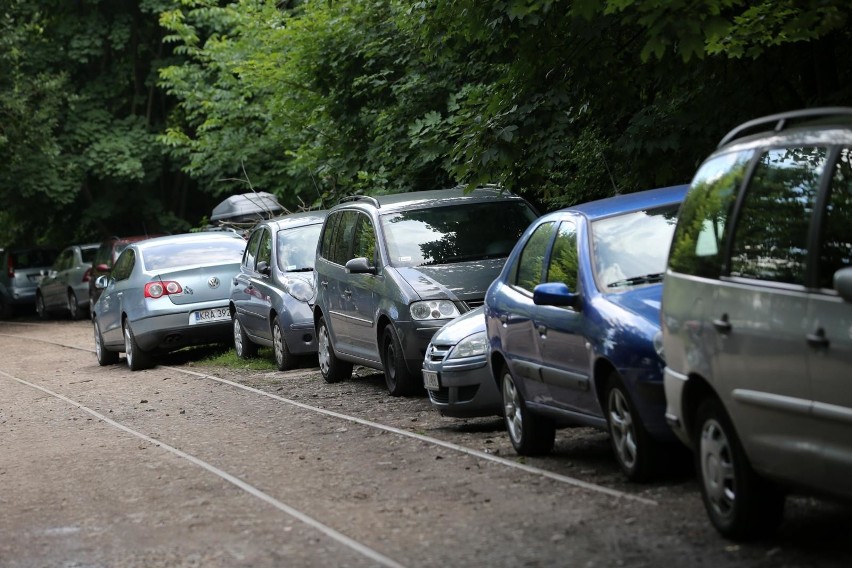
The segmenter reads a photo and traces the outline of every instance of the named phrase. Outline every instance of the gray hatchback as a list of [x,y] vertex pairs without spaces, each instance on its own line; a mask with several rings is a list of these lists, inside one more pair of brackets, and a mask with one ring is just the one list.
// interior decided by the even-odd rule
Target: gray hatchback
[[755,538],[772,531],[781,520],[787,490],[802,489],[847,499],[852,498],[852,216],[852,108],[815,109],[770,116],[744,124],[727,135],[696,173],[678,219],[665,279],[662,309],[665,361],[666,418],[676,434],[694,450],[704,503],[711,522],[722,534],[735,539]]
[[384,370],[388,391],[394,396],[411,394],[422,389],[421,368],[428,343],[438,329],[457,316],[483,304],[486,290],[499,272],[521,233],[537,217],[535,210],[521,197],[495,189],[480,188],[467,192],[461,187],[452,189],[406,193],[374,197],[354,196],[331,209],[322,229],[316,260],[317,301],[314,313],[320,368],[325,381],[334,382],[350,377],[353,363]]

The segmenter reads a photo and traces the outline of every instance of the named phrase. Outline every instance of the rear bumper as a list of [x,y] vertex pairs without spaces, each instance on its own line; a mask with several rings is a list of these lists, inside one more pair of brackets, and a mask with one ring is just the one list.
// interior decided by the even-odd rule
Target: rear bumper
[[226,343],[232,340],[232,324],[231,320],[189,325],[189,313],[175,313],[151,317],[131,322],[131,326],[138,345],[144,351],[162,350],[171,351],[187,346],[214,343]]
[[688,377],[671,369],[667,366],[664,371],[664,383],[666,402],[665,420],[676,436],[689,447],[691,445],[683,414],[683,393]]

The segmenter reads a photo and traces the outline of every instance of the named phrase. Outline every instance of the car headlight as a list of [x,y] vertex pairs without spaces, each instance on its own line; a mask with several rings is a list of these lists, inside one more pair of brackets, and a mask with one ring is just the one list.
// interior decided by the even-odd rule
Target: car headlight
[[308,303],[314,295],[314,291],[312,286],[302,279],[295,278],[286,281],[283,286],[285,291],[297,300]]
[[482,331],[469,336],[460,341],[452,351],[448,359],[471,357],[485,354],[487,350],[487,338],[486,333]]
[[411,317],[415,320],[444,319],[451,319],[459,316],[460,314],[453,302],[446,300],[432,300],[428,301],[418,301],[411,304],[410,309]]
[[663,343],[663,335],[661,331],[658,331],[653,338],[653,342],[654,348],[659,357],[665,362]]

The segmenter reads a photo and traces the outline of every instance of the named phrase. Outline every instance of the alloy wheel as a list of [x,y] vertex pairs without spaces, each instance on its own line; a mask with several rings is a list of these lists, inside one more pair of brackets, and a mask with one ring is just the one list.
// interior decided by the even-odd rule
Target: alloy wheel
[[720,517],[726,518],[733,514],[736,500],[736,480],[731,445],[721,425],[715,420],[706,420],[703,426],[700,439],[699,455],[702,474],[701,476],[709,503]]
[[610,432],[618,458],[627,469],[633,468],[637,459],[637,450],[636,427],[627,401],[619,388],[611,388],[608,398],[608,405]]

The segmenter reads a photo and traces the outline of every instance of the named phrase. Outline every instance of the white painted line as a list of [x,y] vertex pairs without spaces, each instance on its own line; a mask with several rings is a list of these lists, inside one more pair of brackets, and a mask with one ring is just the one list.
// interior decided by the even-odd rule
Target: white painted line
[[[524,464],[504,458],[434,438],[363,419],[308,405],[232,381],[211,375],[169,366],[159,366],[173,371],[215,381],[257,394],[307,410],[412,438],[485,460],[493,462],[539,476],[617,498],[639,502],[648,505],[657,506],[658,502],[654,500],[581,480]],[[26,338],[33,340],[79,350],[94,352],[94,350],[35,338]],[[21,336],[8,336],[18,338]],[[8,335],[0,334],[0,337]]]
[[402,565],[288,505],[274,498],[237,477],[230,474],[196,457],[132,429],[109,418],[65,396],[38,385],[12,375],[0,370],[0,375],[64,401],[114,427],[163,449],[200,467],[234,485],[253,496],[269,504],[288,515],[310,526],[341,544],[382,565],[392,568],[404,568]]
[[483,452],[438,439],[363,419],[308,405],[232,381],[211,375],[169,366],[160,366],[166,369],[215,381],[257,394],[307,410],[334,417],[343,420],[390,432],[463,453],[475,457],[575,486],[622,499],[637,501],[649,505],[658,505],[657,501],[548,471]]

